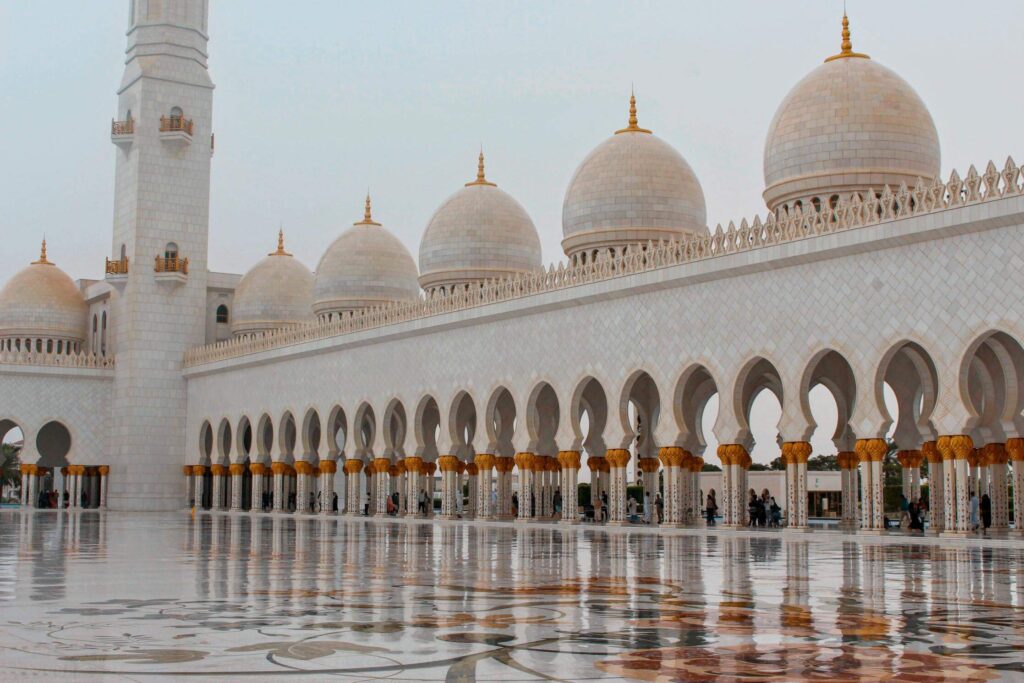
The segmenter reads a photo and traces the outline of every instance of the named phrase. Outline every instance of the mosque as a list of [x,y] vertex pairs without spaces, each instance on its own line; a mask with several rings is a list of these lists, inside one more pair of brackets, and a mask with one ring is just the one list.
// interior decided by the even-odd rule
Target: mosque
[[[765,216],[709,229],[701,183],[681,152],[642,124],[632,97],[627,118],[580,163],[565,192],[562,219],[564,262],[543,265],[537,228],[524,208],[488,176],[482,153],[474,176],[442,202],[425,227],[417,259],[374,215],[370,196],[328,246],[313,270],[288,253],[284,236],[243,276],[207,270],[213,86],[207,68],[207,0],[130,0],[126,61],[110,133],[116,159],[114,227],[103,279],[75,281],[59,268],[59,244],[7,280],[0,293],[0,433],[22,431],[23,504],[34,505],[39,488],[68,488],[72,508],[258,510],[267,498],[278,512],[294,497],[299,515],[384,513],[396,493],[401,515],[424,515],[414,502],[440,482],[441,518],[577,521],[579,470],[589,471],[594,494],[607,496],[609,524],[625,522],[627,480],[664,493],[665,526],[698,526],[704,501],[698,476],[705,462],[722,467],[717,501],[726,525],[745,524],[753,399],[767,390],[783,407],[778,429],[785,474],[786,524],[807,527],[812,388],[823,386],[836,398],[842,525],[871,534],[883,528],[882,465],[889,435],[896,442],[909,496],[920,495],[920,464],[927,460],[934,530],[966,533],[970,491],[990,494],[995,529],[1024,528],[1024,307],[1014,293],[1024,289],[1024,194],[1020,169],[1012,160],[940,178],[940,141],[931,114],[912,86],[874,58],[854,50],[845,16],[839,51],[814,67],[781,101],[764,144]],[[708,452],[703,412],[717,395],[716,452]],[[882,399],[885,386],[896,396],[896,412]],[[340,510],[315,503],[338,496]]]

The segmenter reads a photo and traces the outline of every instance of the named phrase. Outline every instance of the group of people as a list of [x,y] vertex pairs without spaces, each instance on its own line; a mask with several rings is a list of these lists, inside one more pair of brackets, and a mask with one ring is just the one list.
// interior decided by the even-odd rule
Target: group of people
[[[56,489],[41,489],[38,494],[36,503],[38,508],[45,509],[57,509],[70,507],[70,493],[65,489],[61,495]],[[82,490],[81,495],[80,504],[82,508],[87,508],[89,503],[88,491]]]
[[644,524],[651,524],[656,515],[657,524],[661,524],[664,520],[664,501],[660,492],[656,493],[653,504],[651,498],[651,494],[648,490],[644,495],[644,503],[642,511],[642,517],[638,517],[638,504],[636,498],[630,495],[627,505],[627,510],[629,521],[635,523],[640,520]]
[[765,487],[759,497],[754,489],[750,489],[748,501],[748,526],[773,527],[777,528],[782,526],[782,509],[773,497]]
[[899,527],[909,529],[907,530],[924,532],[924,523],[928,510],[928,505],[926,500],[922,498],[911,500],[906,497],[906,495],[901,494],[900,508],[901,512]]

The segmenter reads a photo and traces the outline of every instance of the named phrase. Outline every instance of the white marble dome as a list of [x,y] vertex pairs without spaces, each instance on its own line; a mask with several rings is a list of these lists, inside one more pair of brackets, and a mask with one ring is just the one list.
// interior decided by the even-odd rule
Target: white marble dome
[[320,260],[315,273],[313,313],[321,318],[393,302],[414,300],[419,297],[420,291],[416,265],[408,249],[392,234],[372,219],[369,196],[367,197],[364,221],[356,223],[333,241]]
[[669,144],[637,125],[635,99],[631,97],[629,125],[602,143],[583,160],[572,178],[563,203],[563,251],[575,262],[604,249],[651,241],[678,239],[707,232],[705,199],[699,180],[685,159]]
[[940,146],[934,122],[923,101],[909,84],[891,70],[864,55],[853,52],[849,37],[848,21],[844,18],[842,51],[811,72],[792,89],[780,105],[769,128],[764,151],[765,202],[772,211],[779,207],[792,208],[798,201],[805,210],[811,204],[831,202],[854,193],[872,189],[878,192],[887,184],[896,189],[902,182],[913,187],[919,178],[929,182],[939,175],[940,167]]
[[46,245],[44,240],[40,258],[11,277],[0,291],[0,339],[22,338],[62,340],[82,343],[87,337],[88,307],[77,285],[65,272],[46,259]]
[[523,207],[512,197],[485,178],[483,153],[480,154],[477,178],[449,197],[434,213],[428,224],[419,248],[420,284],[425,291],[453,287],[540,269],[542,265],[540,240],[535,225]]
[[277,250],[262,259],[244,275],[235,290],[234,296],[231,328],[235,335],[251,334],[294,325],[312,319],[312,309],[314,276],[307,267],[285,250],[282,231],[279,235]]

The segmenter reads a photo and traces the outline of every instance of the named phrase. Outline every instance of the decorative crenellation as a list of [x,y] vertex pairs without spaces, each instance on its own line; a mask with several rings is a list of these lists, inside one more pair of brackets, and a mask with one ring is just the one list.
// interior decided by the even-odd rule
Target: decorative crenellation
[[749,222],[744,218],[738,227],[732,221],[725,229],[719,224],[713,233],[657,243],[637,244],[574,266],[561,261],[537,272],[517,274],[503,279],[490,280],[475,288],[457,288],[449,292],[433,291],[412,302],[398,302],[354,312],[329,321],[318,320],[194,348],[185,353],[186,368],[198,365],[492,304],[660,269],[813,238],[1023,194],[1021,180],[1024,170],[1009,157],[1001,170],[990,161],[982,175],[972,165],[963,179],[954,169],[948,181],[920,182],[912,189],[903,184],[896,191],[886,185],[880,192],[868,191],[866,198],[857,193],[840,200],[835,207],[791,211],[780,209]]
[[6,351],[0,350],[0,365],[25,365],[82,368],[112,369],[115,364],[115,356],[106,356],[82,352],[78,353],[62,353],[26,351]]

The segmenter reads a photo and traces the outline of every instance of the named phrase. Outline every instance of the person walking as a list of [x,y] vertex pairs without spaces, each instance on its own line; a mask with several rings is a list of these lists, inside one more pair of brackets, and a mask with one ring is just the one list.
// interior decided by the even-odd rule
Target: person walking
[[711,489],[707,497],[705,511],[707,526],[714,526],[716,523],[715,519],[718,507],[716,500],[716,494],[714,489]]
[[771,496],[768,511],[769,509],[769,520],[768,525],[776,528],[781,527],[781,508],[778,504],[773,496]]
[[664,519],[664,501],[660,492],[656,494],[655,503],[655,508],[657,515],[657,520],[659,525],[663,523]]
[[511,501],[512,507],[512,513],[513,517],[518,517],[519,504],[518,491],[513,492]]
[[561,515],[562,505],[562,496],[560,490],[557,487],[553,495],[553,506],[555,514],[559,516]]
[[653,504],[649,490],[645,495],[643,513],[643,521],[645,525],[650,525],[652,520]]
[[627,508],[628,518],[631,523],[636,521],[637,505],[636,501],[631,495],[628,499]]
[[979,514],[979,508],[980,504],[976,493],[972,490],[970,497],[969,506],[971,530],[973,531],[977,531],[980,525]]
[[609,514],[608,501],[608,497],[607,492],[602,492],[601,496],[602,514],[602,521],[608,521]]
[[901,494],[900,499],[900,508],[901,512],[900,523],[900,528],[909,527],[911,521],[909,511],[910,503],[905,494]]
[[992,511],[991,500],[987,492],[982,495],[979,506],[980,508],[981,517],[983,532],[987,534],[992,522]]

